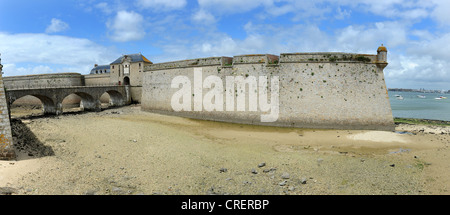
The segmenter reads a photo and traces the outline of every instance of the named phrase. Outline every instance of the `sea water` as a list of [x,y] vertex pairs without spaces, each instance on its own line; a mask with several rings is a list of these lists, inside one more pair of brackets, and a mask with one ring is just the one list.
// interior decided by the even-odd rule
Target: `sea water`
[[[411,92],[388,91],[393,117],[408,118],[426,119],[439,120],[450,121],[450,94],[429,93]],[[447,99],[434,99],[441,96],[447,97]],[[396,95],[402,96],[403,98],[401,101]],[[422,95],[426,98],[419,98],[418,95]]]

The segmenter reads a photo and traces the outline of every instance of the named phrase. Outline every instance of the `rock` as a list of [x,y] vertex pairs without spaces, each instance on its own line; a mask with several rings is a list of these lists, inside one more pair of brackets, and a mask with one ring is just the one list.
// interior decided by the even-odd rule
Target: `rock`
[[301,184],[306,184],[307,180],[306,178],[301,178],[300,181]]
[[95,195],[96,191],[94,190],[88,190],[83,194],[86,195]]
[[122,194],[123,192],[123,190],[119,187],[114,187],[110,190],[113,192],[117,194]]
[[290,174],[285,172],[281,175],[282,180],[283,179],[289,179],[290,178]]
[[324,159],[320,158],[318,159],[317,160],[318,164],[322,163],[324,161],[322,160]]
[[221,194],[213,189],[216,189],[214,187],[210,187],[206,192],[207,195],[214,195]]
[[222,168],[218,171],[221,173],[227,172],[227,169],[226,168]]
[[263,162],[263,163],[258,164],[259,169],[260,168],[265,166],[267,164]]
[[276,171],[276,168],[271,168],[269,169],[264,169],[263,172],[266,173],[272,172]]
[[253,170],[252,168],[251,173],[256,174],[257,174],[257,172],[254,168]]
[[18,191],[14,188],[10,187],[0,187],[0,195],[10,195],[17,192]]

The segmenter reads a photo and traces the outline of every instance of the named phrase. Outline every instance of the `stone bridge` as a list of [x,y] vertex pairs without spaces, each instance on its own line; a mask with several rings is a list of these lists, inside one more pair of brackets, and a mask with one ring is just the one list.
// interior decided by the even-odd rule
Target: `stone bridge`
[[54,114],[59,115],[63,113],[63,108],[62,103],[65,97],[71,94],[75,94],[81,97],[81,105],[85,111],[101,111],[101,105],[100,98],[105,92],[109,94],[110,98],[110,106],[123,106],[131,103],[131,99],[129,86],[110,85],[112,86],[79,86],[57,87],[34,88],[26,89],[6,89],[6,98],[8,106],[10,108],[14,101],[24,96],[30,95],[38,98],[43,103],[44,114]]

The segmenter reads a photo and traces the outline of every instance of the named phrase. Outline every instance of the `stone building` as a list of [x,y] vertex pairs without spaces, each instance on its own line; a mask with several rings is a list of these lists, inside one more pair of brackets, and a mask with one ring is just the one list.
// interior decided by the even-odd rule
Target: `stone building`
[[120,57],[114,61],[110,64],[110,83],[122,85],[141,86],[142,84],[142,80],[144,69],[144,67],[153,64],[153,63],[141,54],[134,54],[124,55]]

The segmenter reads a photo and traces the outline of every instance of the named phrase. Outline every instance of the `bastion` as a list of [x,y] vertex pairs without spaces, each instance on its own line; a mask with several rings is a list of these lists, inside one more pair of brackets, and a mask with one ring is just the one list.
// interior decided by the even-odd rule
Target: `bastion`
[[[190,118],[225,122],[274,126],[323,129],[394,130],[394,123],[383,72],[388,63],[386,59],[387,49],[383,45],[377,49],[377,55],[334,52],[296,53],[283,53],[279,55],[264,54],[244,55],[229,57],[212,57],[160,63],[145,66],[143,78],[141,104],[142,110],[153,112]],[[262,120],[263,115],[273,114],[273,109],[278,109],[274,120]],[[269,110],[263,106],[264,102],[279,105]],[[184,109],[174,108],[174,103],[183,105]],[[235,80],[230,89],[226,80]],[[208,80],[219,80],[210,85]],[[203,107],[195,102],[202,101]],[[174,80],[185,80],[185,82],[177,82]],[[215,106],[212,110],[207,105]],[[180,96],[182,87],[184,95]]]

